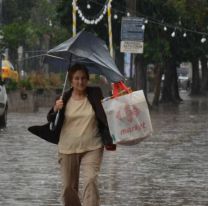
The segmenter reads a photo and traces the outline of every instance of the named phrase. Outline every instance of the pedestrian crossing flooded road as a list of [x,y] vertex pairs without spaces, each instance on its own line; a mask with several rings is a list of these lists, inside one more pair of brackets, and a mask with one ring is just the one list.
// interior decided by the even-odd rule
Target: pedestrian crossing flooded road
[[[99,176],[99,186],[100,190],[101,206],[208,206],[208,125],[207,121],[208,115],[208,100],[204,99],[193,99],[187,98],[184,102],[177,107],[169,105],[165,106],[160,106],[158,110],[151,111],[151,115],[154,132],[153,135],[137,145],[131,146],[119,146],[116,152],[105,151],[101,172]],[[58,162],[56,145],[51,144],[29,133],[26,129],[32,125],[38,125],[46,123],[46,114],[49,108],[42,108],[38,113],[8,113],[8,128],[0,131],[0,159],[1,163],[0,172],[0,205],[5,206],[62,206],[60,195],[61,191],[61,182]],[[82,189],[82,178],[81,183],[80,189]]]

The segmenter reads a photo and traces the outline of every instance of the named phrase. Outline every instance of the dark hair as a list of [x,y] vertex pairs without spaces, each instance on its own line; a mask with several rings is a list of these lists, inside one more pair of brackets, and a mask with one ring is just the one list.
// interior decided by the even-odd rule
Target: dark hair
[[89,73],[85,65],[77,63],[75,64],[68,69],[68,78],[71,83],[72,80],[75,72],[80,71],[84,72],[86,75],[88,81],[89,79]]

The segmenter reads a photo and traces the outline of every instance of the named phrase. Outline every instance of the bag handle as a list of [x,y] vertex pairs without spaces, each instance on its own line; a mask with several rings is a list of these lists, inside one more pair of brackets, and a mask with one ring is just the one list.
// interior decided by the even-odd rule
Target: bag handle
[[129,93],[128,94],[132,92],[130,88],[128,88],[121,80],[120,82],[114,83],[113,84],[113,98],[120,96],[123,92]]

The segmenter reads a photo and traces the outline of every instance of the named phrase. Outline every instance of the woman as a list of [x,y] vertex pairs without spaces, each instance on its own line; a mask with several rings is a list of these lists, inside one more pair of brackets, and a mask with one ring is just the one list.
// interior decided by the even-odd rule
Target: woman
[[112,141],[109,131],[105,114],[101,104],[101,101],[103,97],[100,88],[96,87],[88,87],[89,74],[86,68],[80,64],[76,64],[69,69],[69,74],[68,78],[72,87],[69,91],[64,94],[63,98],[56,101],[54,106],[50,111],[48,115],[48,121],[54,121],[57,112],[60,111],[60,117],[57,126],[57,128],[60,132],[58,144],[59,158],[59,162],[61,167],[61,171],[63,184],[63,200],[65,206],[81,206],[80,200],[78,196],[78,190],[80,167],[82,163],[84,184],[83,193],[83,206],[99,206],[99,195],[97,187],[97,177],[99,172],[102,159],[104,145],[107,150],[115,150],[116,148]]

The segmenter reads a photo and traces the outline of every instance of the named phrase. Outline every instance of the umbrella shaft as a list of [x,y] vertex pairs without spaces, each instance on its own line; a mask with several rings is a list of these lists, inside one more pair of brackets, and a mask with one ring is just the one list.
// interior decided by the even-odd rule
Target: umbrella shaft
[[68,76],[68,70],[65,77],[64,85],[62,91],[61,99],[62,99],[64,94],[67,82]]

